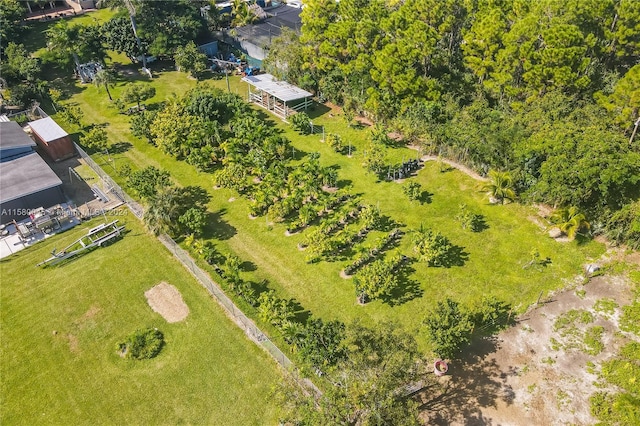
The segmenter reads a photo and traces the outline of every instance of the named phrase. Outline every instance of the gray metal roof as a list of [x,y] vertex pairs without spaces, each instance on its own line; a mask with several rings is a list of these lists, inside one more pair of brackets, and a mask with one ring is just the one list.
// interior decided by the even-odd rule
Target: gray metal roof
[[259,74],[261,75],[247,76],[241,79],[256,88],[269,94],[284,102],[307,98],[311,98],[313,94],[284,81],[277,81],[274,76],[270,74]]
[[63,184],[60,179],[40,156],[36,153],[33,153],[10,161],[4,162],[0,168],[0,203],[4,203]]
[[10,121],[6,122],[0,121],[0,149],[6,149],[22,147],[35,147],[36,143],[32,140],[17,122]]
[[47,117],[34,121],[28,123],[28,124],[34,133],[38,135],[42,141],[49,142],[64,137],[69,134],[61,128],[51,117]]
[[278,37],[281,33],[283,28],[289,28],[299,33],[301,26],[300,9],[292,7],[283,4],[279,6],[268,10],[268,17],[260,22],[236,28],[235,31],[239,38],[251,41],[252,43],[260,46],[265,45],[270,45],[273,38]]

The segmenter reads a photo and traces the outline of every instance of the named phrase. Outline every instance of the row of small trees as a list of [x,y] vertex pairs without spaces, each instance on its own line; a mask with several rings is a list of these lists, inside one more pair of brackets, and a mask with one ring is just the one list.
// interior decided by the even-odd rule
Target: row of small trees
[[396,228],[388,234],[376,241],[373,246],[364,250],[348,265],[344,268],[343,272],[347,275],[351,275],[360,268],[365,265],[378,256],[383,253],[388,246],[398,241],[403,236],[402,231]]
[[[382,217],[378,208],[372,205],[367,205],[357,209],[357,214],[355,209],[343,215],[343,222],[330,225],[330,232],[327,232],[327,228],[320,227],[307,235],[301,244],[308,251],[307,258],[307,262],[313,263],[336,255],[355,243],[355,241],[363,239],[371,230],[379,228],[382,223]],[[343,229],[348,217],[353,217],[357,215],[358,221],[359,229],[356,231],[348,227]]]
[[388,296],[398,287],[399,281],[396,271],[406,259],[406,256],[397,254],[388,259],[378,259],[365,266],[355,275],[354,280],[357,298],[359,303],[363,304],[370,300],[378,299],[384,296]]

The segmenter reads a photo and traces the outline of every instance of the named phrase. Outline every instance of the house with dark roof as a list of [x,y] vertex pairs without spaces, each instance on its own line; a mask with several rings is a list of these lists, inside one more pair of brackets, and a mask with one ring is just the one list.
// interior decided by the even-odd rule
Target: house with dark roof
[[67,132],[63,129],[50,117],[46,117],[41,119],[29,122],[28,125],[34,137],[36,142],[53,161],[59,161],[75,156],[75,151],[73,143]]
[[16,122],[10,121],[0,122],[0,163],[12,160],[33,152],[37,144],[25,133],[20,125]]
[[250,57],[259,61],[264,60],[267,54],[268,49],[274,38],[278,37],[281,33],[283,28],[288,28],[299,33],[301,27],[300,8],[293,7],[282,4],[268,10],[268,16],[264,19],[257,23],[236,28],[228,32],[227,36],[224,41],[230,43],[244,52]]

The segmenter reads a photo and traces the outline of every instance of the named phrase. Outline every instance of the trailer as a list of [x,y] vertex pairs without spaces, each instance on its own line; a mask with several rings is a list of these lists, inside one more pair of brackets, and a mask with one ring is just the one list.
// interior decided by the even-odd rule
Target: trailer
[[51,257],[37,264],[37,266],[51,266],[78,255],[83,252],[86,252],[95,248],[100,247],[120,237],[125,229],[124,225],[118,226],[118,219],[109,223],[104,223],[89,230],[86,235],[82,237],[58,252],[54,249]]

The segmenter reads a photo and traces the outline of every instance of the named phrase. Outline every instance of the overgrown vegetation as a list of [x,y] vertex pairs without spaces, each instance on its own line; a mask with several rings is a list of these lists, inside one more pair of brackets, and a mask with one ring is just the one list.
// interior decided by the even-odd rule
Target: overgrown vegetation
[[634,425],[640,417],[640,364],[640,342],[630,342],[621,349],[618,357],[612,360],[604,362],[601,367],[600,379],[606,383],[617,387],[621,390],[615,393],[597,392],[590,398],[592,414],[600,421],[604,423],[626,425]]
[[137,360],[150,359],[156,357],[160,352],[165,344],[164,340],[164,336],[162,332],[155,328],[138,329],[124,340],[124,341],[117,344],[117,350],[123,357],[137,359]]
[[[592,413],[600,422],[610,424],[630,425],[635,424],[640,416],[640,343],[634,340],[628,341],[614,358],[600,364],[599,381],[602,386],[614,386],[615,391],[611,392],[603,391],[596,392],[590,399]],[[636,337],[640,337],[640,280],[637,280],[633,302],[629,305],[623,306],[620,321],[620,328],[626,332],[633,333]],[[632,282],[634,274],[638,272],[634,270],[631,274]],[[609,306],[605,299],[604,307]]]

